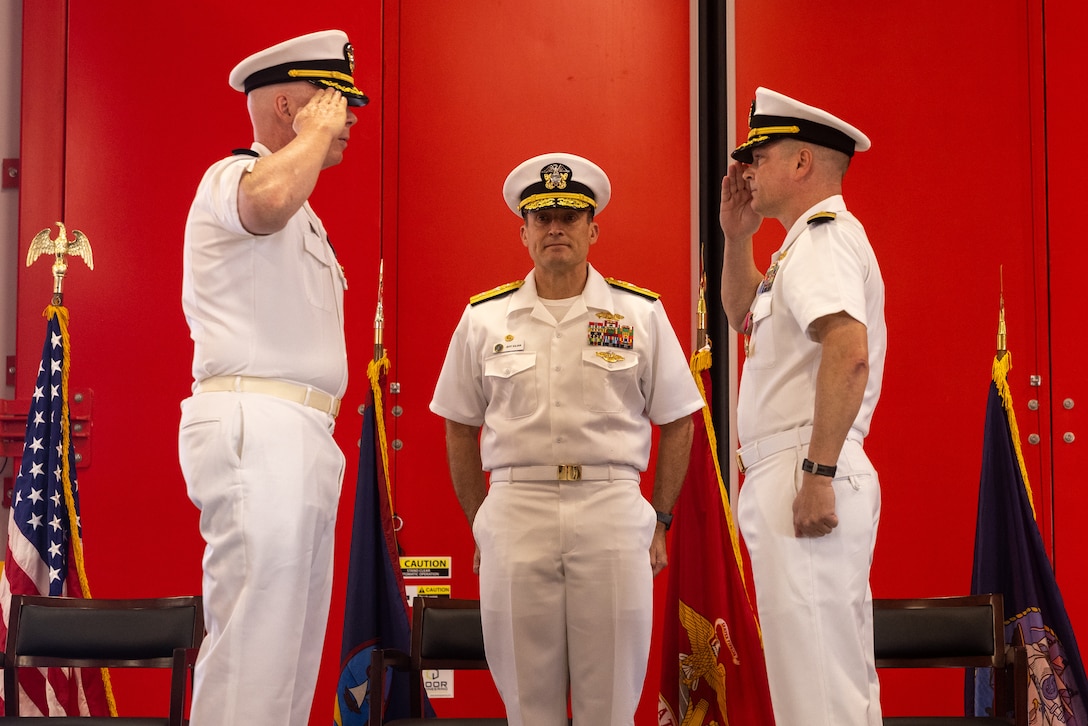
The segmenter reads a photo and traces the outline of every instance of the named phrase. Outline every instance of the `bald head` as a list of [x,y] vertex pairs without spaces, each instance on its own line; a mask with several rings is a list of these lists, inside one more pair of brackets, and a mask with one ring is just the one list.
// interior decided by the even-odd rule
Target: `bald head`
[[298,112],[319,90],[308,82],[289,82],[260,87],[251,91],[247,96],[247,103],[255,140],[266,146],[274,153],[295,138],[296,133],[293,127],[294,119]]

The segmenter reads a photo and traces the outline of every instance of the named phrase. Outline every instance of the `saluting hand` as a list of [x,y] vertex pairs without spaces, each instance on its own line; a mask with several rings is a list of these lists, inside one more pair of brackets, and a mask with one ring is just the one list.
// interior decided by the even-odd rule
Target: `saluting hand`
[[751,208],[752,194],[747,182],[743,177],[743,169],[741,164],[733,162],[722,181],[720,211],[720,223],[726,240],[746,239],[754,235],[761,225],[763,217]]
[[297,113],[293,122],[293,128],[296,134],[301,135],[305,132],[323,132],[331,139],[337,138],[344,128],[347,122],[347,99],[337,90],[333,88],[326,88],[313,95],[310,99]]

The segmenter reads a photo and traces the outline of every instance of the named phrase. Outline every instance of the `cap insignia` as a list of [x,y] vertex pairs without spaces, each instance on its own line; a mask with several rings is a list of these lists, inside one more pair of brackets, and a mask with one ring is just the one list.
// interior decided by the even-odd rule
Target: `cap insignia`
[[350,42],[345,44],[344,49],[344,56],[349,65],[350,73],[354,76],[355,64],[353,45]]
[[553,163],[548,165],[541,170],[541,179],[544,183],[547,190],[561,189],[566,189],[567,181],[571,178],[572,170],[567,166],[560,163]]

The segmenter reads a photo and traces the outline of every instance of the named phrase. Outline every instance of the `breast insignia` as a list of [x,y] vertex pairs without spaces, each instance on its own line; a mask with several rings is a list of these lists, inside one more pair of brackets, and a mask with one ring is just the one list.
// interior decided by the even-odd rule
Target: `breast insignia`
[[512,293],[524,285],[524,280],[517,280],[499,286],[487,291],[479,293],[471,297],[469,303],[473,306],[486,301],[499,298]]
[[836,213],[828,211],[822,211],[814,214],[807,218],[807,224],[812,225],[817,225],[829,222],[835,220],[837,216]]
[[652,291],[632,284],[624,281],[609,277],[604,279],[611,287],[625,290],[651,300],[658,300],[661,296],[657,293]]

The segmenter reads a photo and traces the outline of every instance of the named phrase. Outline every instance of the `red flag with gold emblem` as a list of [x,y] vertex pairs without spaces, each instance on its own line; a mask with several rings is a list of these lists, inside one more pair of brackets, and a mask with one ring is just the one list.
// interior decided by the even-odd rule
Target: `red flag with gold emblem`
[[[675,508],[669,561],[658,722],[662,726],[686,724],[750,725],[773,726],[774,722],[757,617],[745,586],[742,554],[717,456],[714,429],[708,404],[695,419],[695,430],[690,463],[685,482]],[[705,400],[709,400],[711,355],[708,347],[693,354],[690,367]]]

